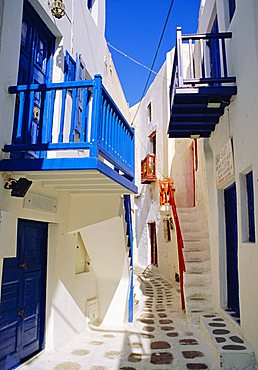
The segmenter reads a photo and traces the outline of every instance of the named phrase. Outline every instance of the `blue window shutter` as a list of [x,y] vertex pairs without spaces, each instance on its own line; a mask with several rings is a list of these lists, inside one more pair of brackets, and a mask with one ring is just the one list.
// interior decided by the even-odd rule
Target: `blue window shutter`
[[255,227],[254,208],[254,196],[253,177],[253,173],[251,170],[246,176],[247,199],[248,216],[249,232],[249,241],[251,242],[255,242]]
[[74,81],[76,77],[76,63],[72,57],[68,52],[66,52],[64,68],[64,77],[65,81]]
[[[64,73],[64,77],[65,81],[72,81],[85,80],[85,65],[81,57],[77,52],[76,57],[76,61],[73,59],[71,55],[67,52],[66,53],[65,60]],[[76,113],[74,129],[77,133],[80,138],[82,126],[81,118],[82,120],[82,115],[83,93],[83,89],[77,89],[76,98],[76,107],[77,105]]]
[[[80,137],[82,129],[82,124],[81,120],[82,116],[83,94],[83,89],[78,89],[77,96],[77,107],[78,105],[77,111],[77,115],[75,129],[77,133],[79,136]],[[76,80],[85,80],[85,65],[80,55],[78,53],[76,56]]]
[[235,0],[228,0],[229,8],[229,17],[230,21],[232,20],[236,7],[236,5]]

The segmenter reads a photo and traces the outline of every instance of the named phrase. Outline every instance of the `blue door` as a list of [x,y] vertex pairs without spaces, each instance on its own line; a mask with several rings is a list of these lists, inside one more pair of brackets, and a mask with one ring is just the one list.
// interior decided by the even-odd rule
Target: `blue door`
[[[51,80],[52,58],[55,40],[53,35],[44,24],[32,7],[26,0],[24,4],[22,24],[21,35],[21,39],[20,56],[18,78],[18,84],[40,84],[45,83]],[[29,117],[29,95],[26,100],[23,127],[22,138],[18,139],[19,142],[36,144],[41,136],[42,125],[41,121],[43,114],[43,108],[41,103],[42,97],[40,93],[36,93],[34,99],[34,107],[32,117]],[[13,138],[13,142],[17,142],[17,138]],[[15,118],[15,124],[17,124],[17,116]],[[17,98],[17,104],[19,104],[19,100]],[[18,111],[16,108],[16,116]]]
[[17,258],[4,258],[0,307],[0,370],[6,370],[14,368],[40,351],[44,348],[45,305],[46,291],[47,240],[48,230],[48,224],[40,222],[24,220],[18,220],[17,243]]
[[[221,76],[221,68],[220,55],[219,40],[217,39],[212,39],[209,41],[210,55],[210,77],[213,78],[220,78]],[[213,24],[211,31],[212,34],[217,34],[219,31],[217,17],[216,17]]]
[[227,265],[226,263],[227,271],[227,305],[229,310],[233,311],[235,315],[239,317],[240,310],[239,309],[239,291],[238,268],[238,236],[237,213],[237,208],[236,187],[235,183],[224,191],[225,213],[226,239],[226,253]]

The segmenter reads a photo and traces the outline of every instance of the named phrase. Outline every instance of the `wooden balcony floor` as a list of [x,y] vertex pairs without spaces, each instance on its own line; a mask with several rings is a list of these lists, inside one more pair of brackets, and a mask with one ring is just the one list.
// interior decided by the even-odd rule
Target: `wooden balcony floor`
[[[237,91],[237,86],[214,86],[212,87],[189,87],[177,88],[175,92],[168,132],[170,138],[188,138],[194,135],[198,135],[201,137],[209,137],[212,131],[214,131],[216,125],[219,121],[220,117],[224,114],[225,107],[230,104],[230,101],[233,95],[236,95]],[[208,106],[209,102],[216,102],[221,105],[217,108],[209,108]]]

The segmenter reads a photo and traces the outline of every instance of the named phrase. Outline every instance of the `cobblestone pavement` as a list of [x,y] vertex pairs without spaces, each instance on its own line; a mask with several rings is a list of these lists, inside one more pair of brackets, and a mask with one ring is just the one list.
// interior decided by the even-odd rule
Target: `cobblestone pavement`
[[53,353],[45,352],[28,364],[23,365],[22,370],[119,370],[142,370],[209,369],[217,369],[212,363],[209,350],[203,343],[197,326],[187,322],[179,307],[180,299],[178,292],[163,278],[150,272],[145,272],[137,277],[139,285],[139,301],[135,314],[135,323],[126,325],[122,331],[109,331],[94,330],[89,328],[79,335],[67,345]]

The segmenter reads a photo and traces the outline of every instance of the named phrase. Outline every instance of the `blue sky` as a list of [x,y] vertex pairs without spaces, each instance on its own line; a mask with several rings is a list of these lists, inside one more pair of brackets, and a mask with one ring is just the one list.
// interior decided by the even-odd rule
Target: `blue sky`
[[[106,25],[106,39],[114,46],[133,58],[150,67],[152,63],[165,21],[171,0],[106,0],[106,10],[107,14]],[[154,68],[157,72],[164,62],[166,53],[173,47],[175,43],[176,27],[181,25],[183,33],[191,33],[196,32],[200,0],[175,0],[170,17]],[[112,49],[110,49],[122,85],[128,102],[132,106],[140,100],[149,72],[143,68],[125,58]]]

